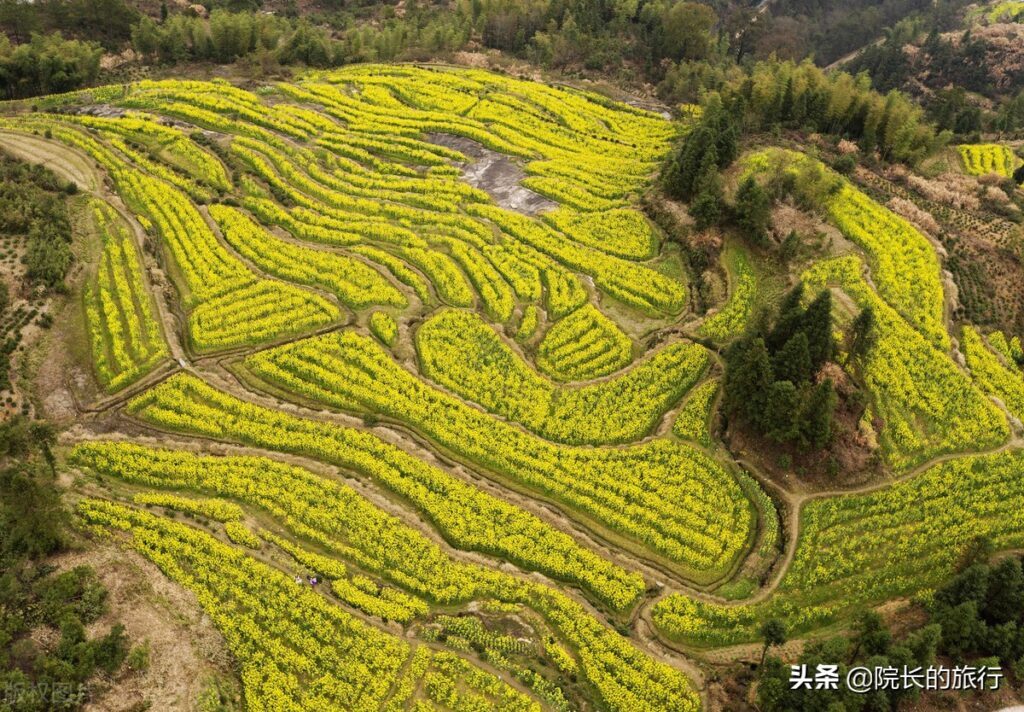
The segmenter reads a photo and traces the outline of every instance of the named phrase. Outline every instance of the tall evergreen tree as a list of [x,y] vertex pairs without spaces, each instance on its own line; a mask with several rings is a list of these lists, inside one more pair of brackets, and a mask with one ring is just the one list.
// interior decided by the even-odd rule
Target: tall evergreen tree
[[804,314],[801,325],[801,329],[807,336],[809,352],[813,369],[818,370],[824,363],[832,358],[834,351],[834,340],[831,317],[832,300],[830,291],[825,288],[811,303]]
[[801,281],[786,294],[780,306],[778,320],[766,340],[770,349],[776,350],[782,347],[800,328],[804,313],[801,304],[804,291],[804,286]]
[[1024,573],[1020,560],[1016,557],[1010,557],[993,566],[989,575],[982,613],[984,618],[991,624],[1002,624],[1017,620],[1022,614],[1021,607],[1024,596]]
[[703,230],[717,223],[721,217],[723,199],[721,181],[718,174],[717,151],[712,144],[705,152],[699,171],[699,177],[696,189],[696,193],[689,207],[689,212],[694,219],[698,230]]
[[793,383],[788,380],[780,380],[771,384],[767,400],[767,405],[758,415],[761,427],[766,436],[780,443],[789,442],[800,436],[797,418],[799,411],[800,395]]
[[826,446],[831,440],[833,415],[837,402],[837,398],[832,380],[825,380],[812,389],[801,413],[801,439],[814,449],[820,449]]
[[773,382],[773,375],[769,354],[762,338],[739,341],[732,346],[726,354],[727,366],[724,382],[725,406],[728,412],[737,413],[746,418],[763,411],[766,405],[769,388]]
[[771,208],[771,201],[768,193],[764,190],[753,176],[747,176],[740,184],[737,190],[735,201],[735,210],[737,223],[744,236],[752,242],[762,246],[766,244],[768,240],[767,230],[770,222]]
[[810,355],[808,339],[804,332],[798,332],[786,342],[782,349],[775,353],[772,360],[774,375],[777,380],[789,381],[795,385],[810,380],[813,375],[814,371]]

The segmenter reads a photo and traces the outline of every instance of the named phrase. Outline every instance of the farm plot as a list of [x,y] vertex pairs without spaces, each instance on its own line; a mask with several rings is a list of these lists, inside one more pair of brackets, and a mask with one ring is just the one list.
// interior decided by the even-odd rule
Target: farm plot
[[275,451],[306,455],[360,472],[414,505],[451,541],[460,548],[487,552],[584,587],[614,608],[628,607],[642,591],[642,580],[592,553],[567,535],[542,522],[539,518],[484,492],[366,432],[293,416],[243,401],[215,389],[192,376],[177,375],[131,401],[129,410],[147,422],[178,431],[240,442]]
[[554,445],[469,406],[458,399],[428,385],[394,361],[369,338],[349,331],[312,338],[256,354],[244,360],[246,368],[260,377],[304,397],[342,409],[383,415],[409,425],[468,463],[481,465],[520,487],[562,503],[566,509],[626,537],[678,565],[683,573],[700,582],[711,582],[725,574],[746,545],[754,526],[753,513],[740,487],[720,465],[695,449],[661,439],[628,448],[594,449]]
[[478,316],[470,312],[446,310],[434,315],[417,330],[415,338],[420,368],[423,375],[467,400],[478,403],[491,412],[521,424],[547,440],[571,444],[602,444],[634,441],[646,435],[659,417],[693,385],[706,369],[709,359],[705,350],[693,343],[684,342],[668,345],[616,377],[586,385],[560,386],[547,379],[516,353]]
[[757,289],[757,278],[749,256],[742,248],[732,247],[724,250],[722,259],[729,275],[730,285],[730,293],[726,302],[717,312],[707,318],[698,330],[701,335],[720,341],[739,335],[746,326],[753,310]]
[[141,216],[143,225],[161,237],[179,273],[184,305],[189,311],[189,327],[192,342],[198,350],[212,350],[259,343],[323,326],[341,317],[337,307],[321,297],[289,284],[258,276],[220,243],[196,206],[182,190],[138,167],[125,156],[86,133],[62,124],[58,118],[3,119],[3,125],[13,130],[36,132],[49,131],[52,137],[87,154],[110,174],[122,199]]
[[[328,567],[343,565],[333,557],[343,558],[431,601],[450,603],[482,598],[529,607],[541,616],[578,657],[578,672],[593,685],[609,709],[625,712],[636,709],[697,710],[697,699],[685,678],[677,671],[642,654],[619,634],[597,622],[582,606],[552,588],[507,573],[454,560],[416,530],[378,509],[347,487],[295,467],[284,466],[262,458],[198,456],[189,452],[152,449],[124,443],[81,444],[72,455],[74,462],[96,473],[136,484],[229,497],[261,509],[282,523],[291,533],[309,539],[330,553]],[[261,592],[270,597],[252,613],[260,623],[281,624],[266,636],[265,646],[287,645],[293,635],[334,618],[350,622],[340,645],[357,645],[360,638],[381,636],[382,654],[401,659],[393,667],[352,664],[344,669],[370,689],[386,690],[395,682],[393,674],[409,651],[405,643],[339,611],[328,613],[320,603],[308,610],[307,588],[297,600],[286,594],[297,590],[290,578],[254,561],[247,555],[185,525],[175,523],[123,505],[99,500],[86,500],[79,512],[94,524],[131,531],[136,546],[172,576],[200,594],[215,595],[209,605],[224,605],[224,617],[216,620],[222,626],[240,625],[248,635],[255,628],[240,623],[237,597],[251,587],[267,587]],[[311,668],[290,655],[280,662],[296,680],[309,677]],[[233,576],[220,575],[215,567],[231,561],[239,565],[246,580],[235,585]],[[441,657],[457,665],[458,678],[476,674],[467,662],[451,655]],[[412,681],[398,680],[394,694],[405,699]],[[277,603],[297,609],[287,616],[264,608]],[[493,677],[487,686],[492,692],[506,689]],[[259,656],[259,649],[245,648],[240,657]],[[251,681],[243,674],[243,683],[259,688],[261,677]],[[303,613],[313,621],[287,623]],[[219,561],[204,561],[210,549]]]
[[695,388],[689,395],[683,405],[673,425],[672,431],[677,437],[695,442],[705,447],[711,447],[713,443],[710,431],[710,424],[714,402],[720,386],[718,379],[709,379]]
[[1000,399],[1008,411],[1018,419],[1024,419],[1024,374],[1012,356],[1012,352],[1008,347],[1005,353],[992,348],[971,326],[965,326],[962,333],[962,348],[969,368],[980,388],[986,393]]
[[[403,704],[421,684],[424,698],[455,705],[462,696],[507,710],[539,710],[540,706],[492,675],[453,654],[422,652],[412,666],[402,671],[411,653],[409,644],[356,618],[309,588],[297,587],[290,577],[195,528],[128,507],[100,500],[83,500],[77,512],[88,524],[128,532],[132,547],[157,564],[168,577],[193,591],[222,634],[240,666],[240,674],[249,710],[300,710],[322,708],[372,711],[384,704]],[[397,686],[400,698],[391,697]],[[421,678],[432,676],[426,685]]]
[[1007,146],[996,144],[960,144],[957,148],[964,170],[970,175],[980,176],[990,174],[994,174],[1005,177],[1012,177],[1017,168],[1024,162]]
[[880,297],[934,345],[945,350],[950,344],[944,321],[945,304],[938,258],[932,245],[924,235],[906,220],[876,202],[843,177],[827,168],[819,161],[797,152],[781,149],[769,149],[746,158],[749,171],[757,172],[781,164],[785,172],[794,178],[801,177],[803,183],[815,186],[815,192],[827,196],[824,207],[829,219],[844,235],[867,253],[872,279]]
[[809,501],[800,513],[800,536],[794,560],[776,590],[765,601],[750,605],[719,605],[679,595],[668,596],[656,605],[653,618],[664,634],[697,648],[758,641],[760,624],[771,617],[783,620],[792,634],[804,634],[837,622],[846,622],[863,607],[922,592],[942,582],[954,569],[966,549],[979,537],[989,537],[996,549],[1015,549],[1024,545],[1024,481],[1020,476],[1024,456],[1018,451],[978,457],[969,457],[942,463],[915,477],[868,494],[831,497]]
[[[651,335],[681,318],[688,287],[662,264],[658,231],[635,207],[681,127],[658,116],[577,89],[559,89],[476,70],[363,65],[245,90],[224,81],[149,80],[41,100],[36,111],[0,116],[0,126],[99,168],[106,178],[85,188],[118,209],[104,210],[102,262],[85,295],[98,381],[111,392],[136,388],[86,420],[113,424],[71,436],[67,462],[78,469],[76,515],[92,533],[107,533],[151,559],[169,578],[193,592],[226,640],[237,664],[248,709],[665,710],[695,712],[701,703],[687,675],[623,633],[656,572],[709,587],[731,574],[758,537],[758,490],[700,448],[651,433],[707,371],[712,356],[702,347],[673,334],[648,353],[625,333]],[[521,185],[545,196],[546,213],[532,216],[509,210],[463,179],[472,169],[469,141],[503,154],[520,165]],[[143,254],[166,274],[176,291],[155,302],[143,268]],[[170,450],[132,443],[141,428],[195,441]],[[145,390],[139,381],[165,359],[176,372]],[[492,625],[495,616],[514,620],[527,637],[512,637]],[[295,582],[311,571],[326,583],[319,591]],[[363,420],[326,412],[326,407],[356,412]]]
[[878,341],[865,357],[865,378],[875,412],[884,422],[880,438],[886,459],[896,470],[906,470],[931,458],[948,453],[977,451],[994,447],[1006,441],[1010,434],[1005,416],[970,381],[947,354],[937,349],[870,288],[862,274],[862,264],[858,258],[850,256],[818,263],[804,274],[804,282],[812,294],[831,284],[840,287],[862,308],[871,306],[877,319]]
[[150,371],[169,354],[156,314],[156,308],[145,284],[138,250],[123,224],[109,206],[96,200],[93,204],[93,220],[104,244],[97,272],[86,286],[84,294],[85,311],[96,371],[100,381],[109,392],[117,391]]
[[631,362],[633,346],[628,336],[612,321],[591,304],[587,304],[554,324],[547,332],[538,347],[537,366],[549,376],[560,381],[587,380],[607,375],[622,368]]

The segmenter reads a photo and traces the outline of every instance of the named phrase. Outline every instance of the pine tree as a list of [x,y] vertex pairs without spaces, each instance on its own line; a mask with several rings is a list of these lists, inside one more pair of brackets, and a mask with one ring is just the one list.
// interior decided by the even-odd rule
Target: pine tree
[[834,340],[831,317],[832,300],[830,290],[824,289],[809,306],[804,314],[800,328],[807,336],[809,352],[813,369],[817,371],[824,363],[832,358],[834,351]]
[[787,80],[783,94],[780,109],[780,120],[784,125],[788,125],[792,123],[794,105],[795,103],[793,78],[790,76]]
[[783,262],[787,263],[796,257],[800,246],[800,237],[795,229],[789,232],[779,248],[779,255]]
[[1024,572],[1019,558],[1010,557],[993,566],[988,577],[988,583],[982,615],[991,624],[1001,624],[1020,621],[1022,613],[1022,602],[1024,602]]
[[715,136],[716,134],[716,150],[719,169],[729,165],[737,158],[739,149],[739,139],[741,131],[741,124],[746,111],[746,100],[740,95],[730,105],[727,109],[722,109],[717,113]]
[[769,355],[762,338],[740,341],[730,348],[726,355],[727,367],[723,383],[725,407],[728,412],[736,414],[753,422],[757,422],[759,415],[765,408],[769,389],[774,380]]
[[837,397],[831,380],[825,380],[810,391],[809,396],[801,414],[801,439],[813,449],[821,449],[828,444],[832,436],[832,420],[837,401]]
[[735,210],[737,223],[744,235],[755,244],[763,246],[767,243],[767,230],[770,222],[771,202],[768,193],[764,190],[753,176],[747,176],[739,185],[736,195]]
[[697,127],[685,137],[671,160],[667,163],[662,175],[663,186],[671,197],[681,200],[688,200],[693,196],[701,165],[708,148],[714,146],[715,139],[711,129],[704,125]]
[[702,159],[694,198],[689,207],[689,212],[695,220],[697,229],[702,230],[716,224],[721,217],[723,200],[721,183],[718,174],[717,151],[713,145],[708,147]]
[[774,375],[777,380],[791,381],[794,385],[810,380],[814,372],[810,355],[807,336],[804,332],[797,332],[772,358]]
[[772,383],[768,394],[766,407],[759,413],[761,430],[770,438],[778,442],[788,442],[799,436],[796,418],[799,411],[799,392],[792,382],[788,380],[782,380]]
[[771,350],[779,350],[799,330],[804,316],[804,311],[801,305],[805,286],[800,282],[786,294],[780,306],[779,317],[766,342]]
[[[706,166],[709,150],[714,150],[713,159],[716,171],[732,162],[738,154],[739,124],[732,111],[726,111],[718,94],[712,94],[704,101],[704,109],[699,124],[683,138],[678,147],[664,166],[661,177],[664,189],[672,197],[681,200],[690,200],[707,188],[701,181],[707,176]],[[742,105],[742,101],[733,102]],[[722,203],[719,196],[718,204]]]

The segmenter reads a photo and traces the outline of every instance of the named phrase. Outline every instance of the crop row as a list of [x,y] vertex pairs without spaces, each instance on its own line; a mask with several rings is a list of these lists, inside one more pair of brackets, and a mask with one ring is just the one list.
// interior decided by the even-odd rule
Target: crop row
[[750,506],[737,484],[717,463],[692,448],[660,439],[631,448],[577,448],[552,444],[468,405],[457,398],[427,384],[403,368],[369,338],[349,331],[316,337],[252,355],[245,360],[246,367],[261,378],[312,400],[339,408],[384,415],[409,425],[467,462],[487,468],[518,485],[561,502],[567,508],[664,556],[698,581],[713,580],[723,574],[745,546],[753,524]]
[[[340,123],[310,109],[287,104],[266,105],[254,94],[218,83],[183,81],[142,82],[132,87],[122,104],[180,116],[184,101],[194,104],[183,118],[236,136],[230,150],[283,195],[307,212],[340,222],[353,221],[375,233],[411,228],[421,235],[444,235],[481,249],[493,239],[489,228],[473,218],[496,220],[506,233],[572,268],[592,275],[601,289],[645,311],[676,313],[686,297],[682,285],[645,266],[635,265],[566,238],[535,220],[516,225],[518,216],[476,212],[470,208],[495,209],[484,194],[442,171],[408,175],[381,171],[389,162],[358,160],[385,148],[391,141],[416,142],[423,132],[449,130],[479,139],[494,148],[518,155],[539,155],[561,167],[557,175],[533,176],[530,180],[557,182],[568,199],[587,189],[576,184],[588,171],[572,171],[569,166],[592,166],[601,183],[624,183],[613,190],[618,196],[643,184],[655,163],[640,171],[635,166],[638,153],[653,159],[667,149],[668,124],[650,115],[604,105],[593,97],[538,89],[512,81],[522,98],[503,97],[491,91],[473,106],[477,120],[404,105],[391,94],[422,96],[422,91],[436,96],[437,89],[422,86],[422,81],[438,79],[427,69],[396,80],[416,86],[407,93],[357,72],[312,77],[300,86],[282,86],[277,89],[295,99],[320,102]],[[651,230],[634,211],[616,210],[590,218],[581,217],[565,227],[576,235],[594,233],[597,241],[614,241],[626,226],[650,252]],[[503,320],[511,314],[511,303],[487,262],[461,247],[452,250],[454,257],[466,268],[492,316]],[[379,142],[353,157],[299,147],[276,138],[275,132],[300,140],[335,141],[357,135]],[[303,230],[305,238],[348,241],[361,232],[355,224],[336,231],[324,224],[325,230]],[[563,275],[540,274],[556,284],[549,291],[549,310],[564,314],[570,307],[560,302],[567,283]],[[564,101],[587,114],[585,134],[566,129],[566,109],[557,110],[562,93]],[[443,87],[461,93],[470,86],[482,90],[490,84],[455,73],[442,76]],[[462,155],[422,141],[421,146],[449,160]],[[535,278],[532,284],[520,282],[515,291],[535,295],[540,290]],[[340,91],[335,85],[351,82],[359,88],[356,92]],[[464,297],[449,303],[466,304]]]
[[54,137],[89,155],[109,172],[122,198],[163,238],[181,277],[185,306],[190,309],[189,328],[192,341],[199,349],[206,350],[251,344],[323,326],[341,317],[336,306],[316,295],[293,285],[258,277],[220,243],[196,206],[177,188],[136,168],[86,133],[52,122],[42,122],[31,118],[7,120],[10,127],[20,130],[50,129]]
[[515,297],[512,289],[499,272],[483,253],[465,243],[452,239],[444,240],[453,257],[473,284],[480,296],[483,308],[490,317],[499,322],[506,322],[511,318],[515,303]]
[[334,293],[341,302],[354,309],[361,309],[374,305],[405,307],[407,302],[401,292],[372,268],[353,258],[292,243],[276,237],[237,209],[221,205],[213,205],[209,210],[225,239],[240,254],[266,272],[285,280],[326,289]]
[[632,343],[616,324],[602,314],[596,307],[589,303],[551,325],[538,347],[537,364],[540,369],[553,378],[563,381],[586,380],[610,374],[626,366],[632,359]]
[[617,209],[594,213],[582,213],[562,207],[558,210],[546,212],[542,218],[555,228],[574,240],[619,257],[634,260],[643,260],[654,256],[657,246],[657,238],[653,230],[641,213],[631,209]]
[[608,294],[633,307],[652,314],[676,314],[685,306],[686,290],[681,283],[647,266],[613,256],[599,250],[574,242],[545,224],[530,219],[525,216],[490,205],[474,204],[465,207],[468,213],[491,221],[506,235],[527,245],[570,268],[591,276],[597,286]]
[[449,541],[462,549],[488,552],[585,588],[617,609],[630,605],[642,589],[642,580],[581,547],[576,541],[515,506],[487,494],[365,432],[288,415],[231,397],[190,376],[177,375],[130,402],[130,411],[150,423],[183,432],[241,442],[273,450],[306,455],[360,472],[409,501],[434,523]]
[[1005,177],[1011,177],[1022,161],[1008,146],[997,144],[962,144],[957,147],[965,171],[971,175],[979,176],[993,173]]
[[[99,499],[80,502],[77,513],[91,526],[129,532],[132,546],[160,567],[167,576],[195,593],[200,605],[221,632],[238,663],[248,710],[286,712],[313,709],[335,709],[375,712],[384,704],[403,704],[406,700],[389,700],[394,691],[402,690],[404,675],[435,676],[427,681],[425,695],[450,704],[464,694],[456,690],[456,679],[468,687],[501,700],[504,709],[537,711],[540,707],[490,674],[449,653],[428,653],[422,664],[402,672],[412,650],[407,642],[364,623],[307,587],[298,586],[282,573],[191,527]],[[438,665],[443,674],[429,673],[429,664]]]
[[709,379],[692,390],[679,412],[673,425],[673,433],[678,437],[695,442],[705,447],[711,447],[713,443],[710,432],[710,423],[715,396],[718,392],[719,384],[718,379]]
[[961,345],[967,365],[979,386],[985,393],[998,397],[1012,415],[1019,419],[1024,419],[1024,374],[1011,359],[1004,364],[995,351],[990,349],[983,338],[971,326],[965,326],[962,333]]
[[154,304],[144,285],[139,255],[134,243],[108,206],[96,201],[93,205],[94,221],[104,244],[96,275],[87,282],[84,291],[85,312],[94,362],[99,379],[108,391],[116,391],[148,372],[169,353],[155,315]]
[[844,185],[843,189],[829,201],[830,214],[842,232],[868,252],[874,281],[880,296],[899,312],[935,346],[948,349],[949,338],[944,325],[944,298],[937,255],[925,236],[904,219],[893,213],[850,185]]
[[124,139],[142,143],[159,153],[160,157],[170,164],[185,171],[193,179],[219,191],[228,191],[232,186],[223,164],[207,150],[201,147],[179,129],[159,123],[156,116],[130,112],[116,119],[73,114],[62,114],[59,118],[62,122],[76,124],[108,134],[115,134]]
[[747,253],[741,247],[724,250],[722,259],[727,268],[731,291],[725,304],[714,314],[705,319],[699,330],[701,335],[720,341],[739,335],[746,327],[752,313],[757,290],[757,278]]
[[904,470],[938,455],[955,452],[976,451],[995,446],[1009,438],[1009,430],[1005,417],[971,382],[946,353],[936,348],[872,290],[861,274],[862,264],[857,257],[849,256],[818,263],[802,276],[809,292],[816,293],[829,284],[840,286],[861,308],[872,307],[876,318],[877,342],[864,357],[864,376],[873,401],[874,412],[884,423],[880,438],[885,456],[896,469]]
[[238,521],[243,518],[244,512],[237,504],[222,499],[212,498],[198,499],[160,492],[142,492],[134,496],[132,502],[148,507],[156,506],[214,520],[220,522]]
[[[484,598],[528,607],[536,611],[579,656],[579,672],[593,685],[609,710],[625,712],[643,709],[685,712],[698,709],[697,699],[685,677],[677,671],[644,655],[622,636],[598,622],[584,607],[552,588],[507,573],[452,559],[427,537],[373,505],[338,480],[319,477],[306,470],[255,457],[212,457],[177,451],[151,449],[131,444],[98,442],[78,445],[71,460],[104,475],[154,487],[182,489],[235,498],[265,510],[298,536],[315,542],[333,555],[344,557],[396,584],[432,601],[452,603]],[[289,597],[288,602],[300,615],[307,588],[301,588],[301,598]],[[413,682],[407,679],[397,683],[396,698]],[[499,518],[485,525],[500,528],[505,519]],[[530,546],[530,535],[522,538],[519,545]],[[276,573],[266,579],[277,581]]]
[[[633,264],[569,240],[542,224],[493,206],[474,203],[466,206],[471,215],[495,221],[512,241],[525,243],[520,249],[504,256],[547,271],[552,269],[551,258],[593,276],[600,287],[629,304],[651,311],[679,311],[685,299],[685,289],[677,282],[645,266]],[[491,238],[487,228],[467,216],[458,214],[432,213],[391,203],[377,203],[368,198],[350,198],[321,181],[313,180],[306,171],[312,170],[309,162],[303,169],[282,153],[248,139],[237,139],[232,146],[233,152],[241,158],[262,178],[302,207],[307,215],[314,212],[345,224],[354,216],[359,223],[343,225],[347,231],[358,230],[357,225],[372,220],[396,220],[400,227],[413,228],[422,234],[450,234],[477,248],[486,247]],[[484,302],[497,318],[504,320],[511,312],[511,299],[503,280],[496,281],[492,266],[481,258],[472,256],[465,244],[451,249],[481,291]],[[362,228],[361,233],[371,238],[422,246],[406,239],[409,232],[395,233],[390,223],[383,222],[370,231]],[[549,289],[549,307],[561,312],[566,308],[559,303],[560,291]],[[321,237],[307,229],[294,232],[295,236],[327,241],[329,236]],[[517,292],[537,294],[539,285],[520,285]],[[274,221],[296,227],[295,220],[279,217]],[[465,305],[465,300],[445,300],[454,305]],[[260,212],[266,214],[272,211],[265,204]],[[555,278],[564,283],[566,276],[560,275]],[[531,254],[535,250],[548,256]]]
[[523,425],[544,439],[571,444],[601,444],[633,441],[644,437],[663,413],[700,378],[708,363],[707,351],[693,343],[676,343],[668,345],[620,376],[596,383],[571,387],[557,385],[536,372],[531,365],[509,347],[494,330],[474,313],[443,309],[418,328],[415,338],[421,372],[428,378],[468,400],[478,403],[491,412]]
[[1009,340],[1001,331],[993,331],[987,337],[989,345],[1004,357],[1007,361],[1019,364],[1024,364],[1024,347],[1019,336],[1012,336]]
[[955,570],[965,551],[979,538],[989,538],[996,550],[1024,547],[1024,480],[1020,476],[1024,456],[1017,451],[994,455],[963,458],[940,464],[913,478],[867,494],[839,496],[809,501],[801,513],[799,543],[792,563],[778,587],[767,600],[754,604],[724,605],[709,603],[675,593],[656,604],[653,617],[658,628],[674,639],[702,648],[757,641],[760,624],[771,618],[781,619],[793,637],[848,620],[860,609],[894,599],[910,597],[937,585]]

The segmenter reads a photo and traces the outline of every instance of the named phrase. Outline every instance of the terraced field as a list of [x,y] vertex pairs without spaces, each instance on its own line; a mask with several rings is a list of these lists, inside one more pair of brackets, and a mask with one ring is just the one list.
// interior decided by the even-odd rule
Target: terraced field
[[[957,147],[965,172],[975,176],[994,174],[1004,177],[1011,177],[1024,162],[1007,146],[996,144],[963,144]],[[997,7],[993,12],[994,17],[1000,12]]]
[[[835,329],[847,329],[851,314],[870,305],[877,318],[878,341],[864,360],[870,420],[879,421],[879,460],[898,481],[861,491],[793,497],[789,519],[715,433],[723,348],[754,320],[761,274],[744,248],[725,251],[730,295],[703,319],[695,318],[686,268],[637,205],[671,144],[689,125],[576,89],[558,88],[477,70],[401,65],[360,65],[247,90],[224,81],[151,80],[41,99],[33,110],[14,104],[0,118],[0,143],[43,146],[85,174],[98,246],[83,277],[80,313],[89,333],[88,366],[100,395],[82,407],[58,454],[75,473],[76,514],[86,530],[139,552],[195,598],[223,636],[239,670],[246,706],[253,710],[696,710],[702,707],[702,669],[680,653],[755,641],[764,619],[783,618],[796,636],[847,623],[862,608],[926,590],[951,571],[972,530],[987,533],[1001,550],[1024,546],[1019,452],[1008,415],[1024,416],[1019,340],[966,328],[957,333],[965,365],[953,359],[938,255],[924,234],[837,174],[824,217],[850,241],[852,253],[811,265],[802,276],[810,294],[829,287],[844,296]],[[526,173],[521,186],[549,208],[527,215],[475,178],[463,140],[498,154]],[[754,173],[774,161],[791,161],[793,173],[824,168],[796,152],[757,152],[745,159]]]

